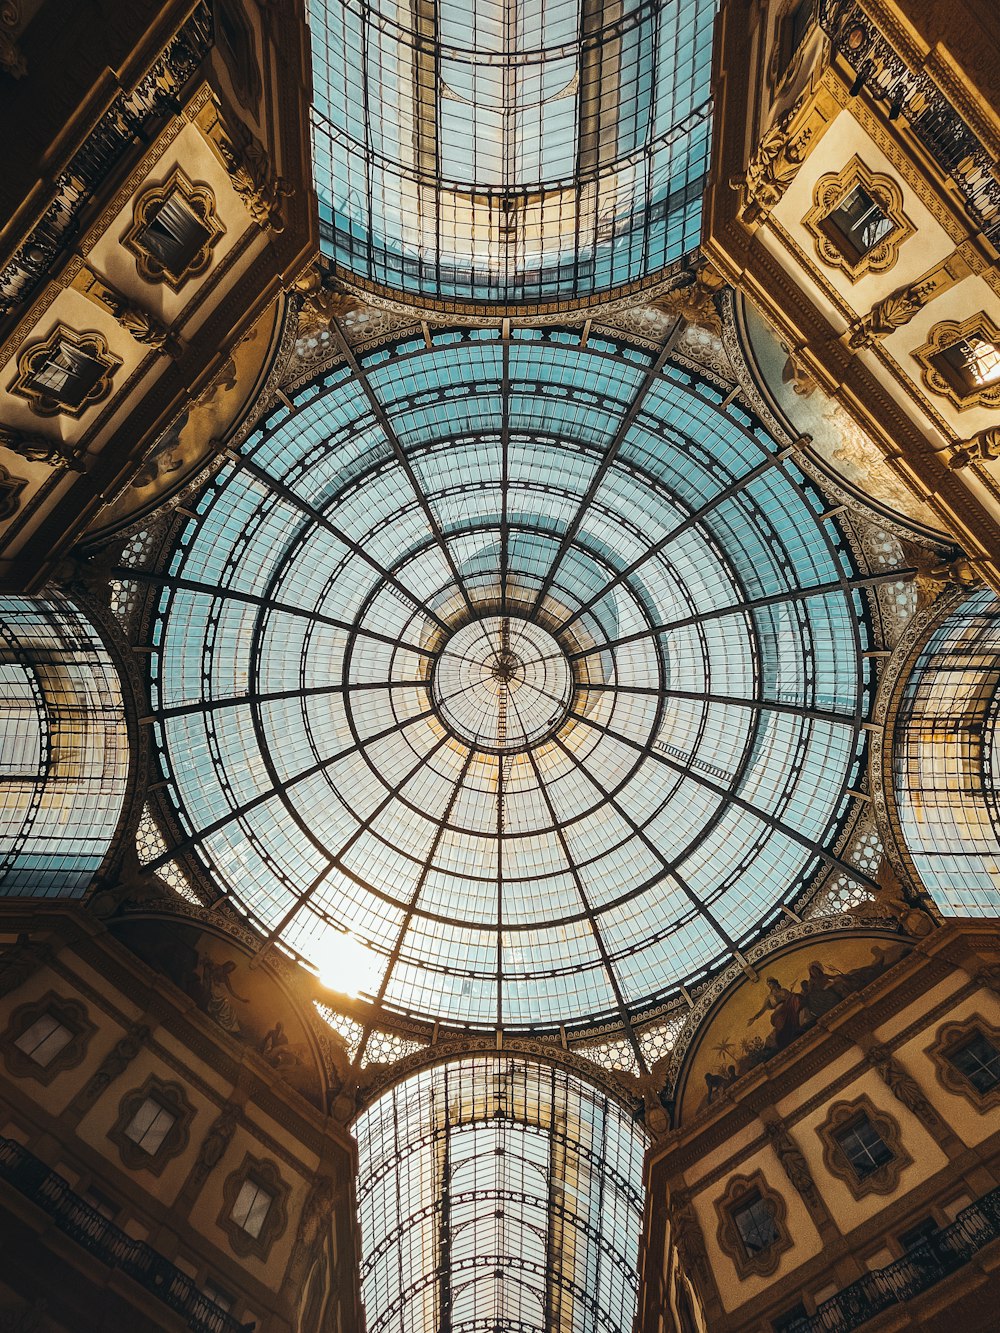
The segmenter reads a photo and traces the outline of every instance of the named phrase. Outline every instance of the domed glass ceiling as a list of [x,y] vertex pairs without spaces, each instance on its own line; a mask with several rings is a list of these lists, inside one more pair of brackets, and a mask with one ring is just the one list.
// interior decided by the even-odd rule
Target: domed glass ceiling
[[553,1025],[645,1007],[749,943],[824,865],[860,774],[868,696],[867,631],[849,554],[823,500],[761,427],[661,356],[577,333],[518,331],[506,342],[494,331],[437,334],[348,359],[271,416],[209,486],[170,563],[156,628],[153,691],[163,765],[185,835],[181,842],[270,938],[337,976],[347,931],[367,968],[360,989],[388,1009],[469,1025]]
[[360,281],[434,298],[505,302],[588,297],[656,272],[698,243],[710,140],[710,63],[715,0],[629,0],[612,8],[592,0],[413,0],[308,0],[313,66],[313,164],[324,253]]

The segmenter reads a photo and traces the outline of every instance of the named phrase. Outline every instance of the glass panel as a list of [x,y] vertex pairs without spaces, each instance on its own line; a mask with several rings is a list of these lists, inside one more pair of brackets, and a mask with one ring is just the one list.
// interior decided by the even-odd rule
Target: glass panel
[[856,185],[834,211],[827,217],[825,224],[832,233],[836,242],[849,258],[856,262],[876,246],[893,228],[893,223],[880,206],[862,186]]
[[72,1039],[72,1033],[51,1014],[44,1014],[28,1027],[15,1041],[15,1045],[41,1067],[47,1067],[59,1052],[65,1048]]
[[837,1132],[835,1136],[838,1142],[859,1179],[863,1179],[894,1158],[894,1154],[865,1115],[853,1124]]
[[147,1098],[137,1110],[125,1129],[125,1135],[150,1155],[154,1155],[176,1121],[176,1117],[160,1105],[155,1099]]
[[616,287],[656,271],[698,243],[710,138],[710,63],[715,0],[629,0],[614,9],[586,0],[482,0],[472,5],[446,0],[398,5],[375,0],[309,0],[313,78],[313,173],[319,197],[322,248],[339,267],[374,283],[436,297],[510,302],[587,294]]
[[568,1072],[503,1056],[464,1060],[415,1075],[370,1106],[357,1121],[363,1293],[368,1333],[404,1333],[443,1328],[517,1329],[522,1333],[581,1333],[632,1329],[637,1303],[638,1248],[642,1217],[644,1137],[623,1108]]
[[957,1069],[969,1079],[975,1089],[981,1093],[989,1092],[1000,1083],[1000,1053],[982,1033],[976,1033],[972,1038],[954,1051],[949,1057]]
[[[298,392],[294,417],[280,408],[218,477],[178,544],[155,638],[153,705],[163,718],[157,735],[199,860],[266,932],[276,931],[322,975],[393,1010],[477,1026],[546,1026],[645,1004],[732,954],[777,906],[798,896],[847,809],[844,795],[863,754],[867,630],[845,581],[851,570],[825,504],[758,426],[718,405],[678,374],[652,375],[648,354],[576,333],[522,334],[508,343],[486,330],[400,344],[363,358],[362,374],[378,406],[340,371]],[[154,868],[172,858],[168,847],[147,861]]]
[[39,598],[0,596],[0,750],[5,758],[0,773],[0,890],[1,894],[49,897],[81,895],[91,883],[111,843],[125,800],[130,745],[118,675],[93,626],[66,600],[57,596]]
[[748,1256],[755,1256],[767,1250],[780,1239],[775,1219],[773,1205],[756,1192],[733,1210],[733,1219]]
[[1000,601],[992,590],[976,590],[932,632],[906,684],[895,727],[893,772],[896,802],[903,834],[921,880],[944,913],[971,916],[1000,915],[1000,734],[996,728],[1000,705]]
[[231,1218],[251,1236],[258,1238],[273,1200],[273,1195],[251,1178],[243,1182],[231,1213]]

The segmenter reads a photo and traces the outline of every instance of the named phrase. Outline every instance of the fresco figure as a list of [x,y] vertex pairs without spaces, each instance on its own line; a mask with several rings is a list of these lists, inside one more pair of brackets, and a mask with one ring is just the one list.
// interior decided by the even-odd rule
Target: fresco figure
[[764,1044],[767,1049],[781,1049],[789,1044],[799,1032],[801,1025],[800,1014],[802,998],[785,987],[773,976],[766,979],[768,992],[760,1008],[747,1022],[748,1028],[770,1010],[772,1031]]
[[199,969],[206,996],[206,1010],[209,1016],[225,1030],[238,1035],[241,1030],[238,1016],[230,1001],[230,996],[241,1004],[250,1004],[248,1000],[236,993],[233,987],[231,977],[237,965],[232,959],[216,964],[208,955],[200,954],[199,959]]

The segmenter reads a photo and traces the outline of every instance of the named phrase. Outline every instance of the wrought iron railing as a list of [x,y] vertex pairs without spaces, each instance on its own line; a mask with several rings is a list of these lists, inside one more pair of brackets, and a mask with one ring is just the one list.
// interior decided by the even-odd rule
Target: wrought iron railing
[[0,1177],[50,1216],[58,1228],[107,1265],[122,1270],[162,1302],[187,1319],[187,1327],[197,1333],[252,1333],[255,1323],[242,1324],[201,1292],[192,1279],[146,1243],[129,1236],[73,1192],[67,1181],[15,1141],[0,1136]]
[[118,163],[137,145],[147,142],[155,120],[178,109],[177,94],[201,63],[214,41],[212,13],[208,0],[202,0],[141,81],[131,92],[120,91],[55,183],[55,192],[45,211],[14,255],[0,272],[0,318],[28,300],[46,278],[55,259],[76,232],[81,212]]
[[1000,1238],[1000,1190],[999,1186],[959,1213],[954,1222],[917,1243],[901,1258],[889,1265],[866,1275],[820,1305],[814,1315],[802,1318],[789,1325],[787,1333],[850,1333],[887,1308],[911,1300],[966,1264],[989,1243]]
[[902,118],[923,147],[957,186],[971,215],[993,245],[1000,243],[1000,180],[996,168],[996,152],[987,148],[927,71],[909,68],[860,4],[842,0],[820,0],[818,18],[834,49],[856,74],[852,93],[867,92],[869,96],[887,106],[890,119]]

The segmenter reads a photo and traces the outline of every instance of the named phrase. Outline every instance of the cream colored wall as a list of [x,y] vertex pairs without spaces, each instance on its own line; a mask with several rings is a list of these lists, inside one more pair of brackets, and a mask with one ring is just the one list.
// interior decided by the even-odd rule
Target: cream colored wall
[[946,1016],[898,1048],[899,1060],[920,1084],[932,1105],[964,1144],[976,1145],[995,1134],[1000,1126],[1000,1110],[995,1106],[980,1110],[969,1098],[944,1087],[938,1078],[935,1064],[928,1052],[944,1024],[980,1017],[993,1026],[1000,1028],[1000,1001],[994,993],[982,989],[956,1003]]
[[[90,1040],[84,1060],[74,1068],[59,1071],[48,1085],[30,1077],[16,1079],[17,1085],[33,1100],[54,1116],[60,1115],[89,1079],[97,1066],[125,1034],[127,1022],[121,1010],[113,1016],[106,1008],[96,1006],[91,995],[65,978],[42,968],[10,995],[0,998],[0,1031],[6,1030],[14,1012],[51,991],[61,999],[74,1000],[85,1006],[89,1020],[97,1029]],[[0,1079],[13,1079],[0,1056]],[[126,1012],[135,1008],[127,1005]]]
[[[0,997],[0,1032],[7,1030],[12,1012],[52,991],[62,999],[82,1001],[95,1028],[79,1066],[57,1073],[48,1087],[31,1076],[14,1076],[0,1065],[0,1131],[36,1152],[81,1192],[93,1186],[123,1205],[116,1222],[131,1236],[147,1241],[200,1282],[209,1277],[236,1297],[240,1319],[257,1318],[265,1328],[285,1329],[264,1294],[296,1304],[296,1295],[284,1290],[284,1279],[296,1242],[302,1207],[319,1172],[333,1175],[339,1210],[351,1195],[352,1155],[347,1136],[329,1136],[317,1111],[284,1102],[281,1084],[274,1090],[275,1114],[254,1099],[254,1077],[270,1082],[271,1076],[248,1052],[234,1077],[213,1064],[202,1033],[189,1044],[166,1016],[159,1022],[77,955],[64,948],[58,957],[59,972],[44,966],[8,995]],[[193,1111],[185,1147],[156,1174],[146,1168],[126,1166],[109,1132],[118,1120],[122,1099],[143,1086],[150,1075],[181,1085]],[[273,1162],[289,1191],[285,1201],[286,1222],[264,1259],[236,1253],[220,1220],[226,1209],[224,1189],[228,1176],[240,1170],[247,1155]],[[120,1075],[114,1078],[75,1127],[62,1114],[107,1055],[137,1019],[150,1026],[150,1037]],[[204,1141],[226,1100],[243,1101],[241,1118],[223,1155],[191,1197],[189,1180]],[[352,1309],[349,1292],[338,1290],[335,1300]],[[209,1021],[189,1014],[187,1020],[211,1028]],[[35,1106],[47,1113],[36,1121]],[[324,1143],[322,1159],[314,1144]]]
[[[875,302],[918,277],[953,252],[956,243],[892,163],[848,110],[841,110],[809,155],[772,215],[797,244],[843,302],[858,315],[866,314]],[[872,170],[893,177],[902,192],[904,212],[917,231],[901,244],[896,264],[884,273],[866,274],[853,283],[844,270],[827,265],[819,257],[814,236],[801,222],[813,206],[814,189],[823,175],[840,173],[856,154]],[[807,281],[811,296],[834,324],[844,328],[843,317],[818,285]]]
[[[246,209],[232,187],[230,178],[197,126],[185,122],[177,135],[163,150],[154,146],[143,165],[141,184],[130,182],[131,188],[124,190],[99,223],[104,232],[90,250],[89,259],[97,270],[124,293],[133,296],[166,324],[172,326],[202,287],[217,282],[217,270],[252,225]],[[120,243],[133,223],[133,200],[148,186],[162,184],[178,165],[193,184],[208,186],[214,197],[217,216],[226,230],[214,247],[212,264],[202,275],[191,278],[176,293],[165,283],[148,281],[139,275],[135,256]]]
[[[818,1189],[840,1232],[847,1232],[860,1225],[946,1166],[948,1159],[933,1138],[914,1115],[897,1100],[875,1071],[867,1068],[851,1084],[794,1124],[794,1135],[809,1163]],[[891,1116],[899,1124],[901,1145],[914,1160],[902,1169],[898,1185],[889,1195],[869,1194],[857,1200],[846,1182],[828,1170],[823,1161],[822,1142],[817,1131],[833,1105],[840,1101],[851,1103],[865,1094],[878,1110]]]
[[715,1277],[723,1305],[727,1311],[734,1310],[757,1296],[820,1252],[823,1242],[800,1196],[791,1186],[778,1158],[770,1146],[765,1146],[747,1156],[731,1174],[750,1175],[760,1169],[769,1186],[781,1195],[787,1208],[786,1225],[793,1243],[781,1256],[776,1271],[765,1277],[753,1275],[741,1279],[733,1261],[718,1243],[719,1222],[715,1204],[725,1193],[730,1175],[693,1194],[692,1203],[705,1239],[709,1264]]

